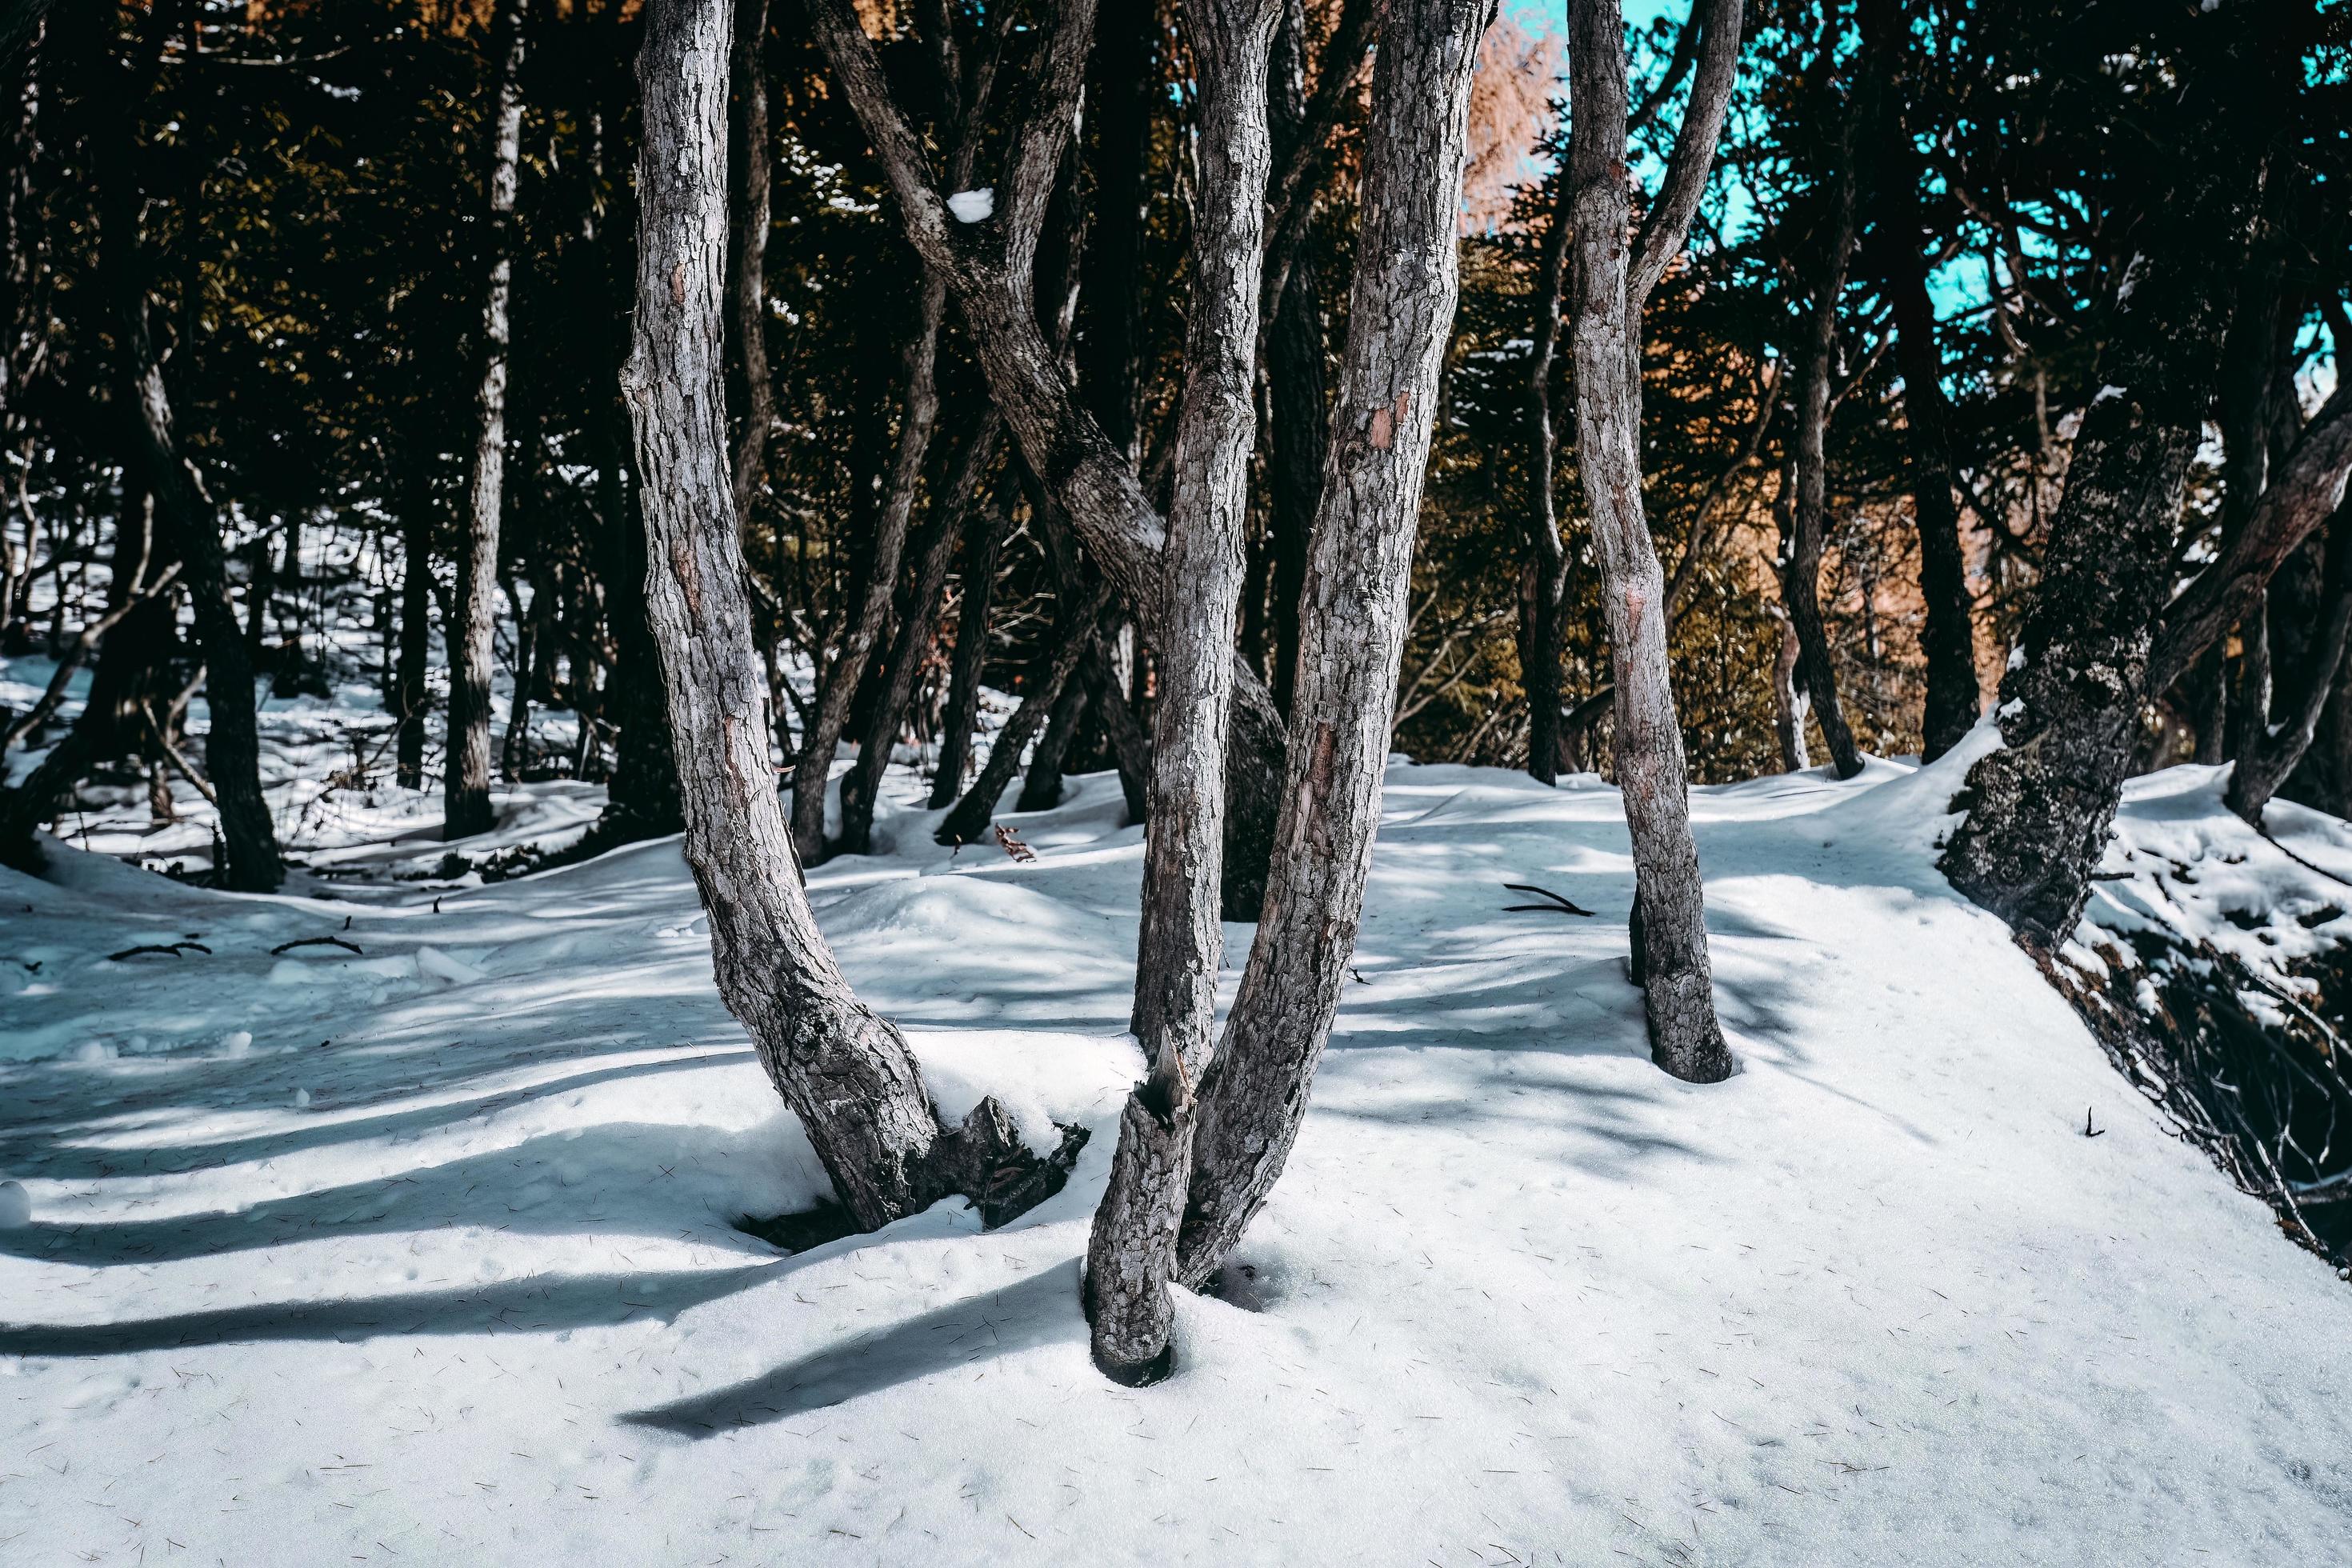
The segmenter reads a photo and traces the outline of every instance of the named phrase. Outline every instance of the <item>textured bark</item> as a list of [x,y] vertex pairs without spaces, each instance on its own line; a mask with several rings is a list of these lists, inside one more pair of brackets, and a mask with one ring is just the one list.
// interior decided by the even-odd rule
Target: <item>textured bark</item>
[[1562,173],[1556,207],[1543,242],[1536,284],[1536,325],[1528,372],[1529,500],[1527,521],[1531,582],[1522,597],[1524,663],[1522,678],[1529,706],[1528,773],[1540,783],[1556,783],[1562,747],[1563,607],[1568,560],[1556,510],[1558,442],[1552,416],[1551,389],[1560,334],[1575,185]]
[[1738,56],[1740,0],[1714,0],[1707,9],[1694,85],[1663,191],[1630,254],[1626,237],[1631,223],[1623,169],[1627,112],[1622,19],[1620,0],[1573,0],[1570,12],[1572,117],[1569,164],[1576,250],[1573,304],[1580,466],[1590,509],[1613,661],[1616,770],[1631,831],[1645,938],[1645,1006],[1654,1061],[1688,1081],[1719,1081],[1733,1069],[1714,1006],[1699,864],[1689,822],[1685,755],[1670,679],[1664,578],[1642,505],[1640,314],[1649,290],[1680,246],[1704,183]]
[[961,603],[951,664],[949,695],[942,720],[940,750],[927,807],[941,811],[953,805],[961,789],[977,720],[981,678],[985,667],[997,560],[1009,520],[1002,505],[992,501],[969,515],[965,531]]
[[1790,557],[1782,577],[1790,620],[1800,647],[1800,673],[1837,778],[1853,778],[1864,764],[1839,699],[1833,654],[1819,600],[1819,584],[1826,540],[1826,439],[1837,361],[1837,318],[1856,235],[1853,118],[1849,117],[1837,174],[1832,180],[1818,273],[1814,276],[1793,443],[1796,479]]
[[887,620],[912,514],[939,413],[938,352],[945,309],[945,287],[932,277],[922,283],[920,312],[906,355],[906,389],[893,464],[859,600],[854,607],[835,658],[826,666],[803,733],[793,773],[792,829],[795,849],[803,866],[819,863],[826,855],[824,824],[826,782],[855,699]]
[[449,628],[450,690],[445,780],[444,837],[452,840],[487,831],[495,824],[490,799],[490,686],[504,479],[504,454],[515,217],[522,105],[523,19],[528,0],[499,0],[488,41],[496,82],[488,140],[483,237],[484,289],[464,542],[459,552],[454,626]]
[[1094,1219],[1086,1286],[1094,1363],[1117,1382],[1140,1382],[1166,1365],[1171,1351],[1168,1291],[1188,1185],[1194,1124],[1191,1087],[1209,1056],[1223,945],[1219,895],[1223,835],[1223,779],[1255,413],[1254,400],[1266,184],[1273,157],[1267,103],[1269,58],[1281,0],[1188,0],[1184,16],[1197,71],[1200,187],[1192,220],[1193,272],[1165,557],[1165,633],[1160,644],[1134,1019],[1150,1074],[1126,1104],[1108,1191]]
[[2237,760],[2225,795],[2226,804],[2242,817],[2259,827],[2268,804],[2310,751],[2343,663],[2348,632],[2352,634],[2352,511],[2339,510],[2329,528],[2324,610],[2302,661],[2305,683],[2292,714],[2279,726],[2263,726]]
[[413,456],[402,509],[403,568],[393,710],[397,728],[395,742],[395,777],[402,788],[419,789],[423,785],[425,724],[430,707],[426,685],[431,603],[431,548],[434,530],[430,485],[422,473],[420,461]]
[[2293,94],[2267,23],[2249,19],[2249,8],[2225,6],[2200,16],[2192,69],[2172,117],[2184,147],[2172,188],[2151,214],[2124,278],[2095,378],[2103,386],[2084,416],[2045,552],[2041,583],[2001,689],[2001,747],[1977,762],[1954,805],[1967,813],[1940,861],[1956,888],[2042,948],[2053,951],[2071,936],[2105,847],[2135,749],[2148,684],[2151,637],[2173,575],[2172,554],[2186,476],[2214,394],[2218,355],[2270,154],[2266,141],[2277,100]]
[[686,851],[710,920],[720,995],[750,1034],[772,1082],[801,1121],[845,1205],[860,1226],[875,1228],[961,1190],[1000,1220],[1008,1203],[1042,1197],[1050,1166],[1024,1154],[996,1102],[986,1100],[958,1130],[944,1128],[900,1033],[861,1004],[842,976],[807,904],[770,766],[772,740],[766,683],[753,643],[724,429],[721,255],[725,228],[728,0],[653,0],[638,66],[644,102],[635,351],[622,378],[635,426],[648,547],[647,615],[665,652],[662,669],[687,807]]
[[979,428],[967,439],[949,483],[948,493],[937,506],[917,552],[917,563],[907,604],[882,668],[878,691],[861,736],[858,760],[842,784],[843,831],[838,847],[842,853],[869,854],[874,808],[894,742],[904,723],[916,679],[935,641],[938,609],[959,533],[972,512],[996,456],[1000,427],[992,412],[982,416]]
[[1322,496],[1312,540],[1280,812],[1265,905],[1222,1045],[1201,1082],[1192,1186],[1179,1240],[1177,1279],[1197,1288],[1220,1268],[1274,1185],[1294,1144],[1361,917],[1404,632],[1411,562],[1442,365],[1457,296],[1455,226],[1461,191],[1468,93],[1479,38],[1496,13],[1495,0],[1391,0],[1374,73],[1362,185],[1363,222]]
[[[1037,320],[1032,274],[1037,235],[1072,125],[1094,29],[1097,0],[1065,0],[1036,70],[1033,110],[1015,130],[992,219],[973,226],[955,222],[930,174],[922,142],[891,98],[873,47],[848,0],[810,0],[808,16],[839,85],[870,138],[890,184],[905,236],[933,274],[945,277],[972,339],[990,392],[1024,461],[1038,475],[1153,647],[1162,633],[1160,576],[1165,529],[1133,466],[1073,395],[1061,361]],[[1250,920],[1261,905],[1282,776],[1282,718],[1257,673],[1239,668],[1227,780],[1224,910],[1230,919]]]
[[740,0],[730,68],[738,153],[730,166],[735,184],[730,212],[729,307],[741,396],[740,423],[732,459],[733,493],[738,518],[748,521],[764,473],[767,441],[775,413],[767,348],[764,258],[770,226],[770,132],[764,65],[768,0]]
[[[149,324],[149,300],[139,233],[141,189],[135,170],[134,118],[119,108],[104,116],[94,141],[110,165],[101,173],[101,258],[116,339],[113,369],[129,466],[153,499],[167,550],[179,557],[208,675],[205,684],[210,720],[204,761],[218,800],[224,855],[216,872],[221,884],[240,891],[274,891],[284,873],[272,820],[260,784],[253,664],[231,597],[219,516],[196,467],[178,447],[170,397]],[[141,101],[144,87],[126,79],[123,103]]]
[[1097,581],[1088,592],[1069,584],[1055,628],[1053,649],[1046,666],[997,737],[973,784],[957,801],[934,833],[936,843],[953,847],[975,841],[986,828],[1023,756],[1037,735],[1094,637],[1096,623],[1111,595],[1108,584]]

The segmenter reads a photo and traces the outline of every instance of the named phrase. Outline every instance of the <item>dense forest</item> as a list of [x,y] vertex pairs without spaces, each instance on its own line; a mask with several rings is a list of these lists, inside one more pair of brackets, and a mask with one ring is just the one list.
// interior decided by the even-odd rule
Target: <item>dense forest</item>
[[[1364,972],[1368,890],[1404,765],[1508,772],[1565,801],[1601,789],[1631,900],[1621,908],[1530,864],[1508,886],[1621,957],[1649,1060],[1682,1084],[1733,1079],[1759,1033],[1743,979],[1727,1004],[1715,785],[1879,786],[1875,834],[1917,833],[1939,881],[1998,920],[2140,1093],[2306,1249],[2352,1263],[2352,983],[2341,867],[2310,836],[2352,812],[2352,395],[2338,383],[2352,302],[2352,5],[2315,0],[0,0],[5,269],[0,290],[0,865],[58,882],[97,815],[116,857],[213,895],[367,898],[325,825],[365,808],[434,847],[380,884],[410,900],[560,879],[617,851],[682,835],[718,987],[830,1188],[754,1230],[796,1252],[966,1201],[992,1228],[1086,1188],[1083,1305],[1095,1366],[1130,1385],[1181,1371],[1185,1291],[1223,1294],[1297,1142],[1324,1049]],[[1102,802],[1131,842],[1133,1085],[1099,1119],[1038,1117],[991,1087],[962,1099],[835,952],[828,892],[931,843],[956,867],[1035,864],[1039,828]],[[2127,816],[2162,773],[2214,792],[2200,846],[2285,867],[2261,895],[2192,919],[2198,875]],[[136,934],[185,985],[212,948]],[[1738,877],[1811,873],[1738,841]]]

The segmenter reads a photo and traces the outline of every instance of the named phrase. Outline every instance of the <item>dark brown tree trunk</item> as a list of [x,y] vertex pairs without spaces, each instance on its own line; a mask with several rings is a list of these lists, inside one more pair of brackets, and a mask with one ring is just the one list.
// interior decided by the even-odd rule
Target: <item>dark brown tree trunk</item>
[[1099,721],[1111,746],[1130,824],[1141,824],[1148,820],[1148,791],[1151,770],[1150,740],[1132,710],[1104,647],[1104,637],[1099,636],[1081,663],[1080,675],[1087,685],[1089,710]]
[[[115,378],[130,467],[154,500],[166,549],[179,557],[207,671],[205,690],[210,717],[205,760],[220,814],[224,863],[215,869],[221,884],[240,891],[273,891],[284,879],[270,810],[261,790],[253,662],[231,596],[219,515],[197,469],[177,447],[172,405],[150,328],[148,289],[138,225],[142,196],[136,171],[135,121],[128,107],[144,99],[144,86],[125,71],[124,101],[106,115],[96,138],[110,163],[100,177],[102,266],[108,278],[116,338]],[[100,52],[110,47],[102,29],[94,43]],[[92,13],[92,23],[110,22],[111,13]]]
[[445,772],[444,838],[455,839],[487,831],[495,824],[490,797],[490,685],[499,555],[515,216],[522,102],[523,20],[528,0],[498,0],[488,44],[496,85],[487,139],[482,260],[485,275],[465,537],[458,557],[455,625],[447,628],[451,689]]
[[[1299,604],[1313,521],[1318,506],[1328,438],[1326,348],[1318,273],[1311,254],[1304,252],[1285,275],[1266,342],[1271,445],[1267,458],[1267,523],[1271,609],[1271,696],[1286,715],[1295,681],[1299,634]],[[1305,11],[1302,0],[1286,0],[1272,58],[1270,115],[1277,158],[1289,158],[1311,132],[1305,76]]]
[[2233,812],[2259,828],[2268,804],[2309,752],[2343,664],[2348,632],[2352,634],[2352,509],[2340,509],[2329,528],[2323,608],[2309,646],[2301,660],[2305,685],[2286,721],[2275,727],[2263,726],[2237,758],[2224,798]]
[[2154,630],[2173,579],[2173,547],[2186,479],[2215,390],[2218,356],[2267,166],[2275,103],[2293,95],[2272,21],[2228,5],[2202,16],[2191,73],[2171,121],[2189,150],[2125,273],[2096,378],[2102,384],[2076,434],[2064,493],[2053,522],[2039,587],[2000,694],[2002,747],[1975,763],[1955,805],[1967,813],[1940,861],[1956,888],[2050,952],[2071,938],[2107,837],[2137,743]]
[[145,715],[147,702],[168,695],[168,668],[177,639],[175,609],[169,596],[142,597],[141,584],[165,569],[152,504],[132,476],[126,475],[121,511],[118,514],[106,614],[121,618],[90,642],[98,653],[82,713],[77,721],[97,762],[147,757],[154,752]]
[[962,594],[951,664],[949,694],[942,721],[940,749],[927,808],[940,811],[953,805],[961,790],[978,716],[981,679],[985,668],[997,559],[1008,521],[1003,504],[991,500],[968,515],[965,531]]
[[1171,511],[1161,574],[1168,595],[1158,671],[1134,1020],[1150,1071],[1125,1104],[1108,1189],[1091,1229],[1085,1291],[1095,1364],[1115,1381],[1132,1384],[1161,1377],[1172,1360],[1171,1281],[1190,1174],[1194,1081],[1208,1059],[1223,949],[1220,900],[1224,770],[1255,412],[1254,404],[1266,183],[1273,156],[1267,107],[1269,54],[1281,0],[1194,0],[1185,14],[1198,79],[1200,189],[1193,218],[1193,276]]
[[403,510],[403,568],[393,714],[396,721],[395,777],[402,788],[417,789],[423,786],[425,725],[430,708],[426,684],[430,629],[433,514],[431,486],[423,470],[422,456],[412,451],[407,458],[411,468]]
[[600,426],[598,497],[604,533],[603,558],[606,563],[606,607],[612,633],[614,661],[607,689],[606,707],[615,730],[614,767],[607,784],[607,806],[593,832],[599,848],[682,831],[686,822],[658,649],[646,619],[646,535],[639,504],[640,493],[621,467],[625,411],[615,402]]
[[1819,586],[1826,540],[1826,438],[1837,368],[1837,320],[1856,234],[1855,114],[1849,114],[1837,171],[1831,183],[1819,269],[1814,278],[1795,429],[1795,490],[1790,557],[1782,577],[1790,619],[1800,647],[1800,673],[1837,778],[1853,778],[1864,765],[1839,699],[1834,658],[1820,604]]
[[1733,1070],[1714,1005],[1699,864],[1689,822],[1685,763],[1670,676],[1664,581],[1643,509],[1641,451],[1641,315],[1647,296],[1680,248],[1712,157],[1738,58],[1741,0],[1711,0],[1706,10],[1696,75],[1666,178],[1633,247],[1624,169],[1627,105],[1622,6],[1617,0],[1573,0],[1570,6],[1571,138],[1568,174],[1573,190],[1574,318],[1580,468],[1591,511],[1613,662],[1616,771],[1634,847],[1646,1012],[1654,1061],[1674,1076],[1699,1083],[1720,1080]]
[[792,829],[795,849],[804,866],[817,864],[825,857],[824,806],[828,777],[855,700],[887,621],[910,520],[940,408],[937,378],[938,352],[946,303],[944,285],[928,278],[922,285],[920,314],[906,357],[906,389],[893,468],[859,595],[833,660],[825,668],[801,740],[793,773]]
[[1274,858],[1265,907],[1222,1046],[1200,1082],[1191,1188],[1180,1237],[1175,1279],[1195,1288],[1217,1272],[1271,1191],[1294,1144],[1360,920],[1386,759],[1405,623],[1411,563],[1442,363],[1457,301],[1456,240],[1469,89],[1480,38],[1496,13],[1495,0],[1391,0],[1374,76],[1360,197],[1364,216],[1320,507],[1314,527]]
[[1000,428],[992,412],[984,416],[957,460],[946,497],[938,505],[916,552],[917,565],[907,605],[881,671],[880,687],[861,734],[859,758],[842,785],[843,831],[838,847],[845,854],[869,854],[875,803],[895,740],[903,725],[917,677],[936,640],[937,613],[960,531],[974,510],[996,456]]
[[1063,760],[1078,731],[1087,706],[1087,689],[1083,680],[1075,679],[1064,681],[1031,750],[1014,807],[1016,813],[1042,812],[1058,805],[1062,797]]
[[1047,664],[1035,677],[1018,708],[992,742],[991,752],[971,787],[959,798],[935,831],[935,842],[950,847],[976,841],[989,823],[1023,756],[1038,734],[1094,638],[1097,623],[1111,595],[1108,583],[1098,581],[1088,589],[1066,581]]
[[770,133],[764,59],[769,0],[740,0],[730,66],[736,149],[730,163],[735,186],[730,208],[730,315],[740,395],[740,420],[732,460],[733,492],[738,518],[748,521],[764,475],[767,441],[775,415],[766,335],[767,304],[764,281],[764,259],[770,225]]
[[657,640],[686,804],[688,857],[710,918],[718,984],[861,1227],[878,1227],[957,1191],[974,1198],[991,1221],[1044,1194],[1043,1164],[1023,1152],[1001,1107],[987,1100],[956,1130],[943,1126],[902,1036],[856,998],[821,936],[804,894],[771,769],[772,737],[766,683],[753,643],[724,424],[721,241],[725,231],[726,67],[731,15],[728,0],[652,0],[639,64],[645,118],[638,176],[641,223],[634,351],[623,384],[635,419],[648,542],[648,616]]
[[1088,228],[1080,299],[1086,327],[1076,342],[1080,390],[1111,446],[1137,463],[1135,398],[1142,337],[1143,263],[1154,94],[1149,89],[1160,20],[1156,5],[1116,5],[1094,53],[1087,104],[1097,144],[1092,174],[1096,206]]

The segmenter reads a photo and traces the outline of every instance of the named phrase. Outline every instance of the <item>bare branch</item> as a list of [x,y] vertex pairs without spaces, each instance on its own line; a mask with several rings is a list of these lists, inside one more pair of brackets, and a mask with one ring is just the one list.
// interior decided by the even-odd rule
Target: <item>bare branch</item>
[[[1680,250],[1706,186],[1719,135],[1736,79],[1741,39],[1743,0],[1697,0],[1706,7],[1696,72],[1660,192],[1643,225],[1629,268],[1628,297],[1636,314]],[[1696,9],[1685,31],[1701,21]]]

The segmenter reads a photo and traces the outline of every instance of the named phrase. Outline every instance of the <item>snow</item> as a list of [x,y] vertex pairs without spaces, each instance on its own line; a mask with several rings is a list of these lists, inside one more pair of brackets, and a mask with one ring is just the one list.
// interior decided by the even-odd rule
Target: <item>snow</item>
[[[1694,792],[1720,999],[1743,1071],[1722,1086],[1683,1086],[1651,1067],[1623,961],[1632,872],[1618,795],[1590,774],[1549,789],[1493,770],[1393,764],[1360,945],[1304,1132],[1226,1298],[1179,1301],[1179,1373],[1153,1390],[1117,1389],[1088,1365],[1076,1272],[1136,1052],[1125,1032],[1141,847],[1109,775],[1075,779],[1063,806],[1014,820],[1038,861],[932,846],[911,774],[894,769],[875,855],[811,873],[819,916],[861,995],[905,1026],[944,1111],[997,1093],[1034,1140],[1073,1120],[1096,1130],[1066,1192],[993,1234],[958,1204],[789,1258],[731,1224],[808,1206],[824,1188],[814,1154],[711,989],[708,931],[675,840],[504,883],[436,875],[426,800],[352,791],[327,802],[284,895],[225,896],[61,845],[46,881],[0,871],[0,1166],[29,1211],[0,1235],[0,1554],[11,1562],[885,1562],[1982,1563],[2021,1560],[2352,1563],[2352,1292],[2160,1123],[1994,921],[1954,897],[1931,863],[1946,803],[1992,728],[1926,771],[1875,760],[1853,782],[1813,772]],[[2225,940],[2235,899],[2304,900],[2294,860],[2221,814],[2209,770],[2179,770],[2134,785],[2108,899],[2148,896],[2137,871],[2192,849],[2228,873],[2168,890]],[[545,784],[502,789],[497,845],[553,840],[593,816],[595,791]],[[2304,858],[2352,871],[2352,831],[2280,806],[2273,830]],[[291,781],[320,714],[270,707],[282,812],[310,809]],[[1505,914],[1506,880],[1555,889],[1595,915]],[[210,953],[106,955],[194,934]],[[129,826],[99,823],[94,846],[137,852]],[[1250,931],[1230,927],[1229,995]]]
[[982,187],[977,189],[957,192],[948,196],[947,205],[951,214],[958,221],[969,225],[981,223],[990,218],[994,211],[993,187]]

